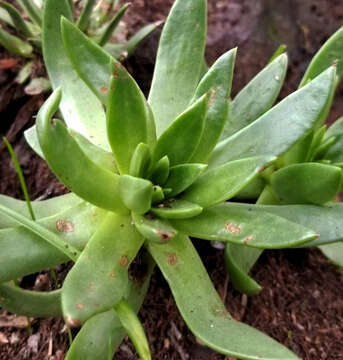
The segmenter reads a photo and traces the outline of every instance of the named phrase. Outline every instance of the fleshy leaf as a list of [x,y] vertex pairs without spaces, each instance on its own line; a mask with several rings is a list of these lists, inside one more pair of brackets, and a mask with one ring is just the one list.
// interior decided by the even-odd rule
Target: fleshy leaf
[[198,215],[202,212],[203,208],[197,204],[187,201],[180,199],[174,200],[176,199],[169,199],[155,207],[152,207],[150,210],[152,213],[162,218],[169,219],[184,219],[193,217]]
[[227,120],[229,109],[229,103],[228,99],[230,95],[233,75],[234,66],[236,55],[236,49],[233,49],[221,56],[211,67],[201,80],[196,90],[194,98],[192,102],[200,97],[207,92],[210,94],[208,111],[206,116],[204,130],[198,146],[191,160],[193,162],[203,162],[207,161],[219,138],[223,130],[226,119]]
[[33,1],[29,0],[16,0],[23,9],[24,10],[26,14],[28,14],[31,20],[40,27],[42,26],[42,13],[41,11],[36,5]]
[[153,191],[153,187],[152,183],[148,180],[127,175],[121,175],[119,181],[119,193],[122,200],[126,207],[134,212],[139,214],[143,214],[149,210],[151,206]]
[[335,71],[332,67],[326,71],[301,89],[290,95],[254,122],[227,139],[219,143],[215,149],[208,164],[212,167],[221,165],[229,161],[246,157],[267,154],[278,156],[282,154],[286,151],[309,131],[316,122],[322,111],[330,95],[335,79]]
[[[112,357],[115,351],[119,346],[126,333],[121,324],[113,309],[109,311],[95,315],[87,321],[78,333],[71,346],[65,360],[94,360],[95,358],[99,360],[108,360],[110,351]],[[129,280],[129,285],[125,297],[137,313],[142,304],[148,288],[152,271],[154,267],[154,262],[150,258],[142,260],[147,264],[148,269],[145,275],[143,283],[137,283]],[[108,351],[109,345],[112,349]]]
[[271,156],[257,156],[254,157],[233,161],[205,172],[193,185],[186,190],[182,196],[183,199],[196,203],[203,207],[209,207],[218,203],[229,199],[233,197],[238,193],[264,169],[265,165],[275,160],[275,157]]
[[33,50],[32,46],[28,43],[0,28],[0,44],[4,47],[11,53],[18,56],[30,58],[33,57]]
[[153,155],[153,158],[156,162],[166,155],[168,156],[170,162],[170,166],[172,166],[188,162],[194,153],[199,143],[204,128],[204,124],[208,107],[208,94],[204,95],[180,115],[165,131],[158,139],[155,148]]
[[338,266],[343,267],[343,242],[338,242],[331,244],[327,245],[319,246],[319,248],[322,252],[330,261]]
[[129,213],[120,199],[118,189],[119,175],[100,167],[88,158],[60,120],[50,120],[57,109],[61,96],[61,90],[57,89],[48,99],[39,111],[37,118],[37,130],[41,148],[49,165],[61,182],[77,195],[95,205],[106,209],[122,213]]
[[185,190],[194,183],[195,180],[204,172],[208,165],[202,164],[195,164],[192,163],[188,164],[183,164],[172,167],[171,166],[168,179],[164,185],[167,188],[173,189],[168,195],[168,197],[173,197],[177,195]]
[[177,305],[183,318],[195,336],[208,346],[223,354],[243,359],[285,360],[298,359],[295,355],[289,350],[264,334],[248,326],[233,319],[226,309],[213,286],[205,269],[197,253],[188,237],[180,234],[176,238],[163,246],[149,242],[148,249],[160,268],[170,287]]
[[143,143],[139,143],[136,148],[132,156],[130,164],[130,169],[129,173],[131,176],[140,177],[145,177],[146,174],[150,163],[151,158],[149,146],[148,145]]
[[[63,89],[63,96],[60,105],[60,109],[64,119],[69,128],[77,131],[86,137],[95,144],[101,147],[105,150],[110,150],[106,135],[106,120],[104,110],[100,102],[78,75],[74,69],[67,55],[63,42],[61,32],[61,17],[72,19],[69,3],[67,0],[46,0],[44,8],[43,37],[43,51],[44,61],[54,90],[61,86]],[[72,44],[77,47],[82,46],[75,41]],[[92,68],[91,73],[96,72],[96,68]]]
[[79,16],[77,23],[77,25],[81,31],[83,31],[87,28],[91,14],[93,9],[96,4],[96,0],[86,0],[83,4],[83,8]]
[[60,300],[61,290],[57,290],[49,292],[41,292],[25,290],[17,286],[11,285],[9,282],[4,284],[0,284],[0,307],[8,311],[19,315],[23,315],[31,317],[49,317],[53,316],[60,317],[62,313]]
[[282,54],[269,64],[260,72],[241,90],[230,104],[229,115],[223,131],[222,139],[226,139],[253,122],[269,110],[277,98],[284,82],[287,68],[287,54]]
[[144,239],[131,224],[131,218],[127,216],[120,216],[113,213],[109,213],[104,221],[90,240],[76,263],[67,276],[63,285],[62,292],[62,307],[64,316],[67,322],[72,326],[78,326],[94,315],[109,309],[119,302],[124,294],[128,279],[128,266],[134,258],[143,243]]
[[111,80],[110,85],[107,108],[107,131],[108,139],[110,144],[119,169],[121,173],[128,173],[132,156],[136,148],[139,143],[147,143],[148,137],[148,120],[150,113],[144,95],[141,91],[136,83],[119,62],[114,65],[114,73]]
[[337,120],[327,131],[324,137],[324,140],[327,141],[332,137],[336,138],[335,139],[334,142],[330,147],[326,153],[324,158],[335,162],[343,162],[343,117]]
[[290,204],[316,204],[321,205],[333,200],[340,190],[342,185],[343,173],[341,169],[337,167],[329,165],[314,163],[305,163],[301,164],[295,164],[282,168],[274,173],[271,178],[271,185],[273,189],[280,198],[281,203]]
[[[68,261],[70,259],[65,254],[32,232],[20,226],[20,227],[0,229],[0,245],[1,249],[0,256],[1,267],[0,274],[0,283],[21,277]],[[66,242],[78,249],[82,250],[103,219],[104,211],[87,203],[82,203],[55,215],[37,221],[38,224],[53,232]]]
[[206,0],[176,0],[170,12],[162,33],[159,45],[153,79],[149,98],[149,102],[155,115],[157,132],[158,136],[162,134],[169,126],[174,119],[186,109],[190,101],[193,97],[195,90],[198,84],[203,61],[206,38],[206,20],[207,4]]
[[310,80],[315,78],[329,67],[334,64],[337,68],[337,74],[339,79],[343,74],[343,28],[340,28],[328,39],[313,58],[304,75],[299,87],[304,86]]
[[174,227],[181,232],[200,239],[222,241],[228,242],[265,249],[271,249],[293,247],[310,241],[318,237],[316,233],[308,228],[289,221],[279,216],[276,216],[266,212],[260,212],[256,214],[248,207],[242,208],[231,203],[223,203],[204,210],[200,215],[189,219],[172,220],[171,222]]
[[138,231],[141,233],[143,237],[151,241],[159,243],[164,243],[173,239],[177,234],[177,230],[172,227],[168,221],[169,220],[155,218],[149,214],[143,216],[133,213],[132,215],[134,223]]
[[141,360],[151,360],[151,356],[148,343],[144,329],[134,310],[131,307],[125,299],[122,299],[119,303],[115,305],[114,309],[116,313],[119,318],[122,325],[127,332],[135,348],[137,353],[140,357]]
[[251,277],[248,274],[253,265],[254,265],[261,254],[263,250],[244,246],[231,243],[227,243],[224,255],[225,265],[231,282],[235,289],[241,292],[250,296],[258,294],[262,289],[260,285]]
[[319,236],[319,237],[298,247],[309,247],[323,245],[336,242],[343,240],[343,225],[342,221],[343,213],[343,204],[332,204],[323,206],[309,205],[283,205],[279,206],[275,205],[260,205],[238,204],[231,204],[238,207],[249,208],[252,213],[257,215],[260,211],[267,212],[277,215],[295,223],[302,225],[316,232]]
[[168,156],[164,156],[156,163],[152,171],[151,180],[156,184],[162,185],[167,181],[169,174],[170,168],[170,164]]

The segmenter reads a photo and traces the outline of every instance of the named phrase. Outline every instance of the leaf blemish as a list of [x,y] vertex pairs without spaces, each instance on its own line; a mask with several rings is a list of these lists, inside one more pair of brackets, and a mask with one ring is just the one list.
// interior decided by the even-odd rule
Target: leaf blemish
[[243,239],[243,243],[246,244],[250,241],[254,240],[254,236],[250,235],[251,236],[246,237]]
[[240,227],[229,222],[227,222],[225,226],[225,229],[232,234],[237,235],[239,235],[241,233],[241,229]]
[[57,230],[60,232],[64,232],[69,233],[67,232],[72,232],[74,231],[74,227],[72,223],[73,222],[67,221],[60,219],[61,220],[57,220],[56,225]]
[[113,271],[110,275],[111,278],[115,278],[116,276],[116,275]]
[[168,264],[173,266],[174,265],[177,263],[177,258],[176,254],[172,253],[170,254],[168,254],[167,257],[167,262]]
[[79,310],[83,310],[84,309],[84,305],[82,304],[76,304],[76,308]]
[[174,235],[174,233],[170,231],[164,231],[158,230],[156,231],[157,235],[161,238],[161,240],[166,242],[167,241],[171,239]]
[[129,261],[127,257],[127,256],[124,255],[120,258],[119,263],[122,267],[127,267],[129,263]]
[[104,95],[106,95],[108,91],[109,90],[105,87],[102,87],[100,90],[100,92]]
[[212,106],[213,104],[216,92],[216,90],[212,88],[210,91],[209,106]]
[[71,318],[66,318],[65,320],[68,325],[72,328],[79,327],[81,326],[81,324],[80,320]]

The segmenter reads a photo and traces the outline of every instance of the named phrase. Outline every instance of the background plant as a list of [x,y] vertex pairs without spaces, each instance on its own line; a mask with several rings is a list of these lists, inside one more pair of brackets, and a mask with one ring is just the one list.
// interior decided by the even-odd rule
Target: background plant
[[[245,190],[237,196],[237,200],[248,198],[252,201],[256,201],[261,208],[300,223],[305,224],[315,230],[321,235],[319,239],[304,246],[317,246],[332,261],[341,267],[343,263],[343,254],[342,241],[327,245],[322,245],[323,235],[328,229],[323,229],[322,222],[326,217],[327,227],[333,227],[330,237],[336,238],[339,234],[335,232],[336,223],[329,222],[333,215],[339,222],[342,210],[340,203],[332,206],[342,188],[342,166],[341,162],[343,158],[342,135],[342,119],[337,120],[327,131],[324,123],[330,111],[335,92],[342,76],[343,56],[343,29],[341,28],[329,38],[312,60],[299,86],[299,89],[316,77],[329,66],[333,65],[337,67],[336,79],[329,99],[322,112],[310,131],[269,168]],[[232,103],[231,110],[224,134],[229,138],[239,130],[254,122],[260,114],[268,110],[277,97],[286,72],[286,65],[272,68],[272,62],[256,76],[236,97]],[[231,280],[237,289],[250,295],[258,293],[262,288],[251,278],[247,274],[263,251],[233,244],[226,246],[225,260]],[[280,87],[274,88],[268,86],[269,80],[274,77],[281,80]],[[252,102],[261,91],[264,95],[259,102]],[[318,207],[300,206],[307,204],[323,206],[318,214]],[[308,213],[305,218],[301,213],[306,207]],[[281,207],[261,205],[286,205]],[[230,138],[224,141],[230,142]]]
[[[206,1],[176,1],[164,29],[160,43],[152,86],[148,102],[134,81],[121,64],[88,38],[72,23],[68,3],[60,0],[47,0],[44,13],[43,55],[55,91],[38,113],[37,126],[26,134],[29,143],[44,157],[55,174],[73,193],[42,202],[31,202],[36,221],[29,220],[25,203],[2,196],[0,210],[3,214],[0,233],[2,270],[1,274],[1,305],[14,312],[32,316],[63,315],[70,326],[82,326],[66,358],[110,358],[126,332],[130,335],[141,358],[150,358],[144,333],[136,315],[145,294],[152,269],[156,263],[168,281],[178,307],[188,326],[201,341],[221,353],[245,359],[292,359],[297,357],[279,344],[257,331],[232,319],[219,298],[188,236],[235,243],[264,249],[290,247],[319,240],[317,233],[301,225],[253,206],[225,202],[237,195],[268,166],[311,130],[328,101],[335,82],[335,68],[330,68],[262,116],[253,124],[230,138],[230,146],[223,143],[216,147],[229,113],[229,99],[236,50],[231,50],[219,58],[206,74],[202,77],[206,30]],[[14,286],[8,281],[68,261],[75,262],[61,289],[51,293],[30,292]],[[128,267],[141,249],[147,269],[143,282],[129,280]],[[327,230],[320,234],[322,243],[338,241],[337,237],[327,237]],[[58,107],[65,124],[54,117]],[[282,55],[273,61],[283,64],[288,60]],[[252,136],[257,130],[264,133],[264,138]],[[301,213],[306,217],[306,206]],[[280,79],[274,78],[278,87]]]
[[[25,87],[25,91],[29,94],[35,94],[47,91],[51,89],[51,85],[48,79],[41,77],[34,77],[34,64],[32,60],[37,55],[41,54],[42,48],[43,14],[45,1],[41,0],[15,0],[29,20],[26,20],[16,7],[5,1],[0,2],[0,19],[1,23],[14,30],[18,36],[12,34],[4,28],[0,28],[0,44],[13,54],[27,59],[27,63],[19,73],[16,80],[19,84],[24,84],[31,78],[29,84]],[[118,10],[118,0],[88,0],[78,1],[75,8],[75,1],[71,0],[68,3],[70,13],[78,28],[117,59],[123,59],[132,55],[139,43],[147,37],[160,23],[149,24],[141,29],[127,41],[123,41],[123,35],[121,34],[125,29],[119,24],[130,4],[128,3],[123,6]]]

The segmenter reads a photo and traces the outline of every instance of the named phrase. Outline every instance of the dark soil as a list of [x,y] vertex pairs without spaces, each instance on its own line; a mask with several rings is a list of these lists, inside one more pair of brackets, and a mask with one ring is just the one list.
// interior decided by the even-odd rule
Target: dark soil
[[[251,325],[270,335],[291,349],[303,359],[343,360],[343,273],[326,261],[318,250],[294,250],[265,252],[253,271],[254,278],[264,287],[260,295],[248,298],[232,289],[224,269],[221,252],[212,248],[208,242],[194,240],[216,288],[234,317]],[[343,23],[342,0],[323,1],[319,0],[287,0],[280,2],[269,0],[231,0],[221,1],[209,0],[209,35],[207,53],[207,59],[210,64],[222,53],[235,46],[239,48],[233,91],[233,95],[262,68],[280,43],[287,43],[290,60],[289,72],[282,97],[295,90],[310,59],[320,46]],[[32,199],[52,197],[66,191],[38,156],[34,155],[23,140],[23,131],[34,123],[33,117],[44,100],[43,96],[28,97],[14,82],[15,75],[23,62],[4,52],[0,52],[0,133],[7,136],[13,145],[21,163]],[[140,315],[147,333],[153,359],[178,359],[185,360],[230,359],[214,353],[197,342],[186,326],[178,312],[167,284],[158,269],[153,276],[148,295],[141,310]],[[33,336],[29,336],[25,328],[14,326],[0,327],[0,360],[25,359],[38,360],[47,359],[62,360],[68,345],[68,337],[63,321],[58,318],[32,321]],[[132,33],[146,23],[165,19],[173,0],[134,0],[126,18],[128,33]],[[150,84],[159,33],[157,32],[140,46],[135,55],[126,64],[147,94]],[[22,198],[19,182],[6,150],[0,144],[0,193]],[[51,289],[53,283],[48,273],[43,273],[36,277],[27,277],[22,280],[23,285],[39,289]],[[121,346],[115,357],[119,360],[137,359],[131,344],[127,339]],[[343,86],[338,91],[330,122],[343,114]],[[59,267],[58,274],[63,279],[65,267]],[[6,313],[1,312],[0,319],[10,319]]]

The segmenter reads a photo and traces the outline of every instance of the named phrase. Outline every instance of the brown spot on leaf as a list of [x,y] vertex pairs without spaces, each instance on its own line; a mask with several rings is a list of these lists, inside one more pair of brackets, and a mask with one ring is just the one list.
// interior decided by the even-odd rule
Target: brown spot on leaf
[[175,253],[170,253],[172,254],[168,254],[167,257],[167,262],[168,264],[173,266],[174,265],[177,263],[177,257]]
[[5,301],[5,298],[2,296],[0,296],[0,301]]
[[250,235],[251,236],[246,237],[243,239],[243,243],[246,244],[250,241],[254,240],[254,236]]
[[76,308],[79,310],[83,310],[84,309],[84,305],[82,304],[76,304]]
[[106,95],[108,91],[109,90],[105,87],[102,87],[100,90],[100,92],[104,95]]
[[95,282],[90,282],[89,285],[89,287],[94,287],[95,286]]
[[211,106],[213,104],[216,92],[216,90],[212,88],[210,91],[209,106]]
[[111,278],[115,278],[116,276],[116,275],[113,271],[110,275]]
[[74,231],[74,227],[72,223],[73,222],[67,221],[60,219],[61,220],[57,220],[56,225],[57,230],[60,232],[72,232]]
[[127,267],[129,263],[128,257],[124,255],[120,258],[119,264],[123,267]]
[[157,235],[158,235],[163,242],[167,242],[168,241],[173,237],[175,233],[171,231],[166,231],[156,230]]
[[227,222],[225,226],[225,229],[232,234],[237,235],[239,235],[241,233],[241,229],[240,227],[229,222]]

